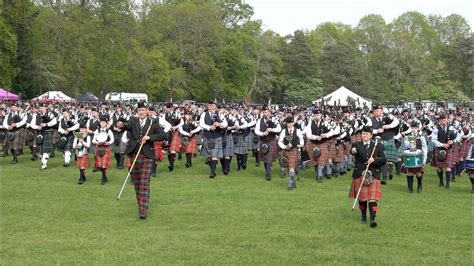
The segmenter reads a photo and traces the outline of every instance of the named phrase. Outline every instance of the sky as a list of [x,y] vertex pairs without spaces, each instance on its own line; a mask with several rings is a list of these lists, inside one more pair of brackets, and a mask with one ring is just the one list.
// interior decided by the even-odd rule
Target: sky
[[257,19],[262,20],[265,29],[271,30],[282,35],[292,34],[295,30],[302,29],[312,30],[322,23],[327,22],[341,22],[352,26],[356,26],[361,18],[369,14],[377,14],[382,16],[387,24],[391,22],[402,14],[408,11],[417,11],[425,15],[436,14],[445,17],[453,13],[463,16],[468,22],[472,30],[474,20],[473,1],[459,0],[362,0],[243,0],[255,9],[253,19]]

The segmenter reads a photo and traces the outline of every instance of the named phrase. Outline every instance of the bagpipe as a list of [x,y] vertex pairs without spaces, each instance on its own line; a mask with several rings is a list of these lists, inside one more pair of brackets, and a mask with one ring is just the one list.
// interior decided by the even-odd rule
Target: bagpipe
[[[189,133],[197,128],[197,125],[195,121],[185,121],[182,127],[183,131]],[[192,136],[193,138],[192,134],[191,136],[182,135],[181,133],[181,144],[182,146],[186,146],[190,143]]]

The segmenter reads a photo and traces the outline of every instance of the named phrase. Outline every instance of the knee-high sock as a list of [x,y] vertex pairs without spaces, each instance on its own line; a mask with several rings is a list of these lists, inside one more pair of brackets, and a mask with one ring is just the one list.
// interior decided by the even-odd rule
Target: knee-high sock
[[71,152],[69,151],[65,151],[64,154],[64,162],[67,164],[71,163],[70,162],[71,156]]
[[172,166],[174,166],[174,163],[176,154],[172,153],[169,153],[168,156],[169,165]]
[[43,153],[42,156],[41,161],[43,166],[47,166],[48,158],[49,158],[49,154],[47,153]]
[[371,220],[375,219],[376,215],[376,214],[378,210],[377,202],[369,202],[369,206],[370,218]]
[[359,208],[361,212],[361,215],[364,217],[366,217],[367,211],[366,213],[367,209],[367,201],[359,201]]

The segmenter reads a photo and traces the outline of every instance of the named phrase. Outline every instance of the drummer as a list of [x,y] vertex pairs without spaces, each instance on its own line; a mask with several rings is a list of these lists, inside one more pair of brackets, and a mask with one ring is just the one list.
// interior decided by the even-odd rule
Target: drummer
[[[413,193],[413,189],[414,175],[416,175],[417,181],[417,191],[419,194],[422,190],[422,181],[424,170],[424,166],[426,163],[428,150],[427,147],[427,142],[424,136],[420,130],[420,123],[416,121],[412,121],[410,125],[411,129],[411,133],[403,138],[403,145],[400,150],[404,152],[402,155],[405,162],[402,171],[404,173],[407,175],[407,184],[409,193]],[[422,152],[422,166],[414,165],[407,165],[406,156],[410,156],[408,151],[416,149],[415,154]]]
[[298,164],[298,152],[300,148],[304,145],[303,135],[300,129],[296,129],[294,126],[294,117],[286,117],[285,120],[287,128],[281,131],[278,142],[279,147],[283,150],[283,157],[288,160],[289,180],[288,190],[292,190],[296,187],[295,178],[295,170]]

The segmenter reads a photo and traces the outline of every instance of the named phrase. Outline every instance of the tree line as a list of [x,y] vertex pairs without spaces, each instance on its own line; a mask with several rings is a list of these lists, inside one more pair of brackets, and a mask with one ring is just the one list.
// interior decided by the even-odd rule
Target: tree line
[[472,87],[474,69],[472,64],[473,48],[473,35],[466,19],[455,14],[444,17],[437,15],[427,15],[414,11],[406,12],[388,24],[380,15],[372,14],[364,16],[355,27],[339,23],[323,23],[310,30],[296,30],[293,34],[282,36],[270,30],[264,30],[261,21],[252,19],[253,7],[238,0],[206,0],[198,1],[180,0],[144,1],[122,0],[4,0],[0,12],[0,85],[29,99],[49,90],[60,90],[73,97],[89,91],[100,97],[111,91],[146,92],[156,101],[193,99],[199,101],[214,99],[230,102],[247,101],[258,103],[267,101],[306,104],[342,86],[370,99],[383,102],[409,99],[452,100],[460,102],[474,98]]

